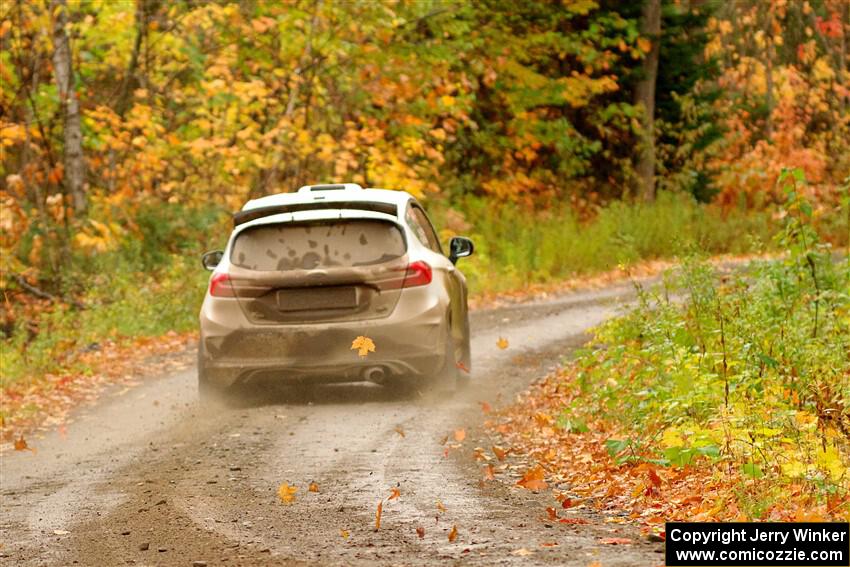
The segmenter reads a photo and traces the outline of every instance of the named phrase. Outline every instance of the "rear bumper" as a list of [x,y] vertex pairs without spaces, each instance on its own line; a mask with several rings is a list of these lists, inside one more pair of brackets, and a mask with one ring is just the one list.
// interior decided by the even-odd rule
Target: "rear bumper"
[[[201,312],[201,351],[199,359],[205,381],[222,389],[242,383],[264,381],[311,381],[319,383],[363,380],[365,369],[381,367],[390,379],[394,376],[428,376],[436,374],[445,364],[446,309],[434,295],[425,293],[402,298],[391,315],[381,319],[336,323],[284,325],[255,325],[248,322],[236,301],[227,299],[205,302]],[[362,358],[351,346],[354,339],[362,335],[368,337],[375,343],[375,351]]]

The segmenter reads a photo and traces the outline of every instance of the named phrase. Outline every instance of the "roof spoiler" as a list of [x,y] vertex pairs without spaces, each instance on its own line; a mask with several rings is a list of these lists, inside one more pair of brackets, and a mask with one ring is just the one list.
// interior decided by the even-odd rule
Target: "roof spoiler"
[[303,186],[297,191],[300,193],[319,191],[349,190],[360,190],[364,189],[358,184],[352,183],[345,183],[341,184],[329,184],[309,185]]
[[382,213],[397,217],[398,213],[397,205],[390,203],[355,201],[322,201],[318,202],[285,204],[269,206],[240,211],[233,214],[234,227],[261,218],[278,214],[312,210],[325,210],[336,209],[359,210]]

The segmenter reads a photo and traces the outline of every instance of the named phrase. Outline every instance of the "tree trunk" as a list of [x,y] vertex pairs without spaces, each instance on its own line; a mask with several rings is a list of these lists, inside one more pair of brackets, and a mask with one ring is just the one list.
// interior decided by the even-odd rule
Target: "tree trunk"
[[51,10],[54,17],[53,34],[53,65],[55,78],[61,103],[64,109],[64,180],[66,189],[71,196],[74,208],[78,214],[86,209],[85,182],[85,168],[82,144],[81,119],[79,105],[79,100],[74,88],[74,80],[70,42],[66,30],[68,23],[67,5],[66,0],[52,0]]
[[643,62],[643,77],[637,85],[635,93],[635,103],[643,106],[644,111],[641,126],[639,152],[636,169],[639,197],[647,201],[652,201],[655,197],[655,171],[656,165],[654,119],[656,82],[657,78],[661,35],[661,0],[645,0],[643,8],[641,24],[641,35],[651,40],[651,48]]

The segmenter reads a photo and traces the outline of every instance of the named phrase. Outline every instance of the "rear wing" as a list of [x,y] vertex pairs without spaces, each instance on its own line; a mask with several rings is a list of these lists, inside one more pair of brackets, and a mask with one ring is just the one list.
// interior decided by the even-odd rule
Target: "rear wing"
[[382,213],[398,217],[398,208],[396,204],[390,203],[359,201],[324,201],[320,202],[296,203],[269,206],[240,211],[233,214],[234,227],[261,218],[278,214],[312,210],[323,210],[336,209],[359,210]]

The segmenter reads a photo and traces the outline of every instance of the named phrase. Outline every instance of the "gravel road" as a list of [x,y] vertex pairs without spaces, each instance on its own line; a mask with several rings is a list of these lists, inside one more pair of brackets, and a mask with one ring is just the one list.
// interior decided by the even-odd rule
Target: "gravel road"
[[[65,432],[30,442],[39,450],[4,454],[0,460],[0,565],[495,565],[657,565],[663,561],[661,544],[644,542],[633,529],[605,521],[605,517],[586,511],[587,525],[547,524],[545,508],[554,502],[550,492],[536,494],[514,486],[513,478],[482,483],[481,464],[470,457],[475,446],[490,447],[479,401],[500,407],[557,364],[560,358],[585,339],[584,331],[615,313],[631,295],[628,285],[587,292],[577,292],[473,313],[473,377],[471,387],[456,395],[398,398],[373,385],[339,385],[317,388],[310,400],[281,393],[278,399],[207,411],[197,406],[194,370],[158,377],[133,388],[108,391],[97,405],[81,410]],[[299,487],[292,504],[282,504],[276,493],[282,482]],[[461,427],[468,433],[461,447],[447,450],[443,439]],[[384,502],[380,531],[374,530],[376,505],[398,487],[400,497]],[[605,545],[600,538],[633,537],[634,545]],[[496,343],[500,335],[509,339],[510,347],[500,351]],[[447,536],[454,525],[458,535],[452,543]],[[318,484],[319,492],[307,491],[310,482]]]

